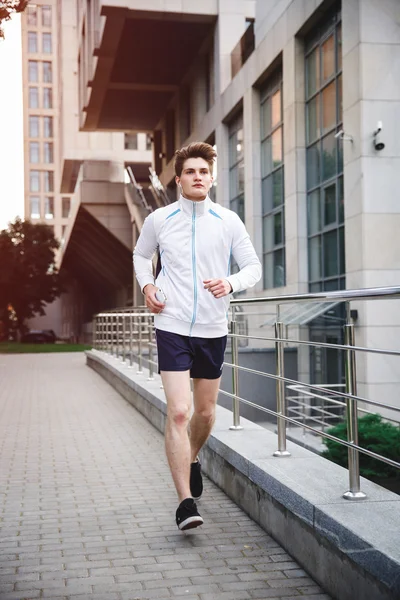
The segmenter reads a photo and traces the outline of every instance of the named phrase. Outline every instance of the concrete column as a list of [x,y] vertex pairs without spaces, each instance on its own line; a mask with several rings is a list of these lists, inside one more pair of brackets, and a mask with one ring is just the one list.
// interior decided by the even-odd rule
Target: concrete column
[[[262,260],[262,208],[261,185],[260,142],[260,100],[258,90],[251,87],[245,91],[243,101],[244,156],[245,200],[245,215],[246,227],[250,235],[260,260]],[[262,290],[262,281],[258,284],[257,289]]]
[[228,208],[229,208],[229,143],[228,128],[224,123],[220,122],[215,130],[215,137],[218,157],[217,170],[217,180],[216,197],[217,203]]
[[[344,142],[345,229],[347,288],[398,285],[400,281],[400,206],[399,201],[400,141],[400,6],[397,0],[349,0],[343,4],[343,97],[344,131],[355,139],[352,143]],[[400,303],[395,300],[353,304],[359,311],[357,326],[357,343],[372,347],[397,349],[400,335]],[[400,363],[397,358],[362,355],[358,356],[359,393],[373,399],[400,405],[398,390],[400,382]],[[386,146],[380,151],[375,150],[373,133],[379,120],[383,123],[380,139]]]
[[231,80],[231,52],[240,39],[245,30],[245,18],[253,16],[243,13],[247,5],[241,0],[219,0],[218,19],[215,42],[216,74],[215,80],[216,86],[216,95],[221,94],[227,87]]

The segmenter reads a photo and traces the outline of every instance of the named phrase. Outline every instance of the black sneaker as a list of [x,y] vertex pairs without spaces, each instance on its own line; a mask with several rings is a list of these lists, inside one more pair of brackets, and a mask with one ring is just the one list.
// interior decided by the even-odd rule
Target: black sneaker
[[203,492],[203,483],[201,471],[201,465],[199,461],[195,461],[197,462],[191,463],[190,480],[190,488],[192,496],[195,500],[199,500]]
[[176,512],[176,521],[177,525],[180,530],[186,530],[194,528],[199,526],[203,524],[203,520],[197,510],[197,507],[195,503],[193,498],[187,498],[181,502]]

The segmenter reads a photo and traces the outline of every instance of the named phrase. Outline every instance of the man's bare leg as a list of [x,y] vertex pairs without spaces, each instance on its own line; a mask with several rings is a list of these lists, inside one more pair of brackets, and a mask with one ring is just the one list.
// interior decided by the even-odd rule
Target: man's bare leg
[[216,379],[193,379],[194,412],[190,421],[190,436],[191,462],[195,462],[198,454],[200,450],[210,435],[215,419],[215,410],[221,378]]
[[179,372],[181,371],[171,372],[161,371],[161,377],[167,401],[167,418],[165,434],[165,441],[166,453],[169,465],[180,503],[191,495],[189,482],[190,472],[190,467],[191,449],[188,434],[188,428],[192,404],[191,400],[190,379],[190,375],[189,371]]

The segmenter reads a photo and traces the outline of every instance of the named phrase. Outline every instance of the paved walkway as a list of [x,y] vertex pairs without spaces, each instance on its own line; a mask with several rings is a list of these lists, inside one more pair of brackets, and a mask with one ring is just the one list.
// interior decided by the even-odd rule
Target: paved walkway
[[176,498],[163,450],[163,437],[103,380],[85,365],[83,354],[38,355],[0,356],[0,600],[44,598],[61,599],[119,600],[184,598],[188,600],[245,600],[249,599],[330,600],[322,591],[275,541],[253,522],[220,490],[207,479],[203,499],[199,504],[205,525],[188,533],[178,532],[174,520]]

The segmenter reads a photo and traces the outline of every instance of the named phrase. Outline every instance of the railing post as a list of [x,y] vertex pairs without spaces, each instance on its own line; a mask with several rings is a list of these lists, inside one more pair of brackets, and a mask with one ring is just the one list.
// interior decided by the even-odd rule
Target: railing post
[[[366,494],[360,490],[359,456],[358,450],[348,447],[348,457],[349,479],[350,489],[342,495],[344,498],[350,500],[361,500],[366,498]],[[348,397],[346,400],[347,410],[347,442],[358,445],[358,420],[357,401]],[[356,365],[356,360],[355,351],[348,349],[345,354],[346,393],[356,396],[357,392]],[[351,323],[344,326],[345,334],[345,345],[350,346],[355,346],[355,341],[354,324]]]
[[152,315],[148,315],[148,332],[149,337],[148,350],[149,375],[148,380],[150,381],[154,380],[154,375],[153,356],[152,335],[152,327],[153,319]]
[[142,363],[142,314],[139,310],[138,324],[139,328],[138,334],[138,368],[137,373],[141,374],[142,372],[143,374]]
[[122,360],[125,364],[126,358],[126,314],[124,311],[122,314],[122,334],[123,338],[122,342],[123,346],[122,355]]
[[233,404],[232,408],[233,412],[233,424],[228,428],[231,430],[242,430],[243,428],[240,424],[240,411],[239,396],[238,365],[239,361],[238,352],[238,338],[236,337],[237,331],[237,323],[235,319],[235,310],[233,306],[232,309],[231,334],[232,362],[233,365],[232,370],[232,378]]
[[111,342],[110,355],[113,356],[114,356],[114,321],[115,316],[113,312],[110,316],[110,344]]
[[[93,318],[92,327],[92,345],[94,349],[97,349],[98,342],[101,348],[103,340],[102,341],[103,333],[102,329],[103,318],[100,318],[96,316]],[[99,322],[99,335],[97,335],[97,325]]]
[[132,310],[129,314],[129,348],[130,358],[129,362],[131,368],[133,364],[133,317]]
[[[278,450],[273,453],[273,456],[278,457],[287,457],[291,455],[289,451],[286,448],[286,421],[278,415],[286,416],[285,382],[281,379],[278,379],[276,384],[277,406],[278,420],[277,418],[278,440]],[[277,341],[275,342],[276,364],[276,376],[284,378],[284,342],[278,340],[283,340],[284,330],[284,324],[279,321],[275,323],[275,337]]]
[[109,355],[111,352],[111,319],[110,315],[106,315],[106,350]]
[[119,313],[116,313],[116,346],[115,355],[118,360],[119,357],[119,335],[120,321],[120,317]]

